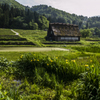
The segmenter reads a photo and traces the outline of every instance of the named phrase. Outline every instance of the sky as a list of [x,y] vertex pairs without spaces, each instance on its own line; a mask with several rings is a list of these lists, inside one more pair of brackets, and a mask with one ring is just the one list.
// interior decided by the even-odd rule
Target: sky
[[100,0],[15,0],[18,2],[26,6],[31,6],[29,7],[42,4],[45,5],[51,6],[57,9],[65,11],[72,14],[81,15],[89,17],[96,16],[100,16]]

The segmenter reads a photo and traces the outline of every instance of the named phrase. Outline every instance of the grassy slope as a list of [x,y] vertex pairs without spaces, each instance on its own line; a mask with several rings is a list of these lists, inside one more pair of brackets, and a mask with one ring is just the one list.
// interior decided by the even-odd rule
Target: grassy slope
[[39,30],[25,30],[17,29],[13,29],[17,32],[21,34],[20,35],[24,37],[33,41],[41,41],[41,42],[45,41],[45,36],[47,36],[47,31]]
[[47,41],[45,39],[46,34],[47,36],[47,31],[39,30],[24,30],[18,29],[14,29],[15,31],[19,33],[22,37],[27,38],[27,40],[28,40],[36,44],[36,46],[44,46],[42,43],[43,41]]
[[16,34],[10,31],[12,30],[8,29],[4,29],[0,28],[0,35],[14,35]]

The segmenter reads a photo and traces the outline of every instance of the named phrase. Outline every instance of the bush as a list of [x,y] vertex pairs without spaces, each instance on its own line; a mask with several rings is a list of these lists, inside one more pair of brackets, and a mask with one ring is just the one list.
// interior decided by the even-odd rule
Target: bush
[[82,37],[86,37],[85,38],[91,35],[92,34],[90,29],[82,29],[84,30],[80,30],[80,32],[82,35]]

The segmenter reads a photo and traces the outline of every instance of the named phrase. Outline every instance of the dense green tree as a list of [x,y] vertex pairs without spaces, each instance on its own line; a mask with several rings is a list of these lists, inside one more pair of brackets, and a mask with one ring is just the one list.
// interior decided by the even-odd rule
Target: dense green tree
[[46,17],[42,16],[39,16],[38,21],[39,24],[38,24],[41,30],[42,29],[47,29],[49,26],[49,22]]
[[36,30],[37,28],[38,30],[38,24],[36,23],[32,20],[33,21],[29,22],[29,25],[30,29]]
[[9,5],[5,4],[1,5],[0,6],[0,27],[7,28],[16,28],[31,29],[39,29],[37,28],[42,29],[44,29],[49,27],[49,22],[45,16],[40,15],[36,12],[29,11],[31,10],[29,9],[25,10],[27,11],[16,8],[10,7]]
[[73,19],[72,24],[76,24],[76,21],[74,20]]
[[4,22],[3,27],[8,28],[9,26],[9,11],[7,11],[9,10],[5,11],[3,18],[4,16],[4,21],[3,24]]
[[59,18],[58,17],[57,22],[62,23],[66,23],[66,20],[63,18]]
[[33,29],[36,30],[38,29],[38,24],[37,23],[33,23]]
[[24,18],[20,16],[16,16],[18,17],[14,17],[12,25],[13,28],[22,28],[24,20]]
[[80,30],[82,27],[82,21],[78,23],[80,24],[78,25]]
[[76,14],[72,14],[59,10],[54,8],[50,6],[44,5],[40,5],[36,6],[33,6],[31,9],[30,7],[31,11],[35,11],[42,15],[45,14],[45,15],[50,22],[52,23],[57,22],[62,23],[66,23],[79,25],[80,30],[82,28],[83,29],[87,28],[85,29],[96,27],[100,29],[100,17],[96,16],[97,17],[92,17],[88,18],[83,16],[77,16]]
[[33,6],[31,9],[30,7],[31,11],[35,11],[42,15],[45,14],[45,15],[50,22],[52,23],[53,22],[66,23],[72,24],[73,21],[75,21],[75,23],[73,23],[78,25],[79,22],[83,20],[84,20],[85,17],[83,16],[78,16],[74,14],[70,14],[64,11],[59,10],[54,8],[50,6],[44,5],[41,5],[37,6]]
[[25,10],[25,6],[24,6],[21,4],[16,1],[18,0],[0,0],[0,4],[5,4],[5,3],[9,5],[14,8],[19,8],[17,9]]
[[86,29],[90,28],[89,27],[89,23],[87,21],[86,25]]
[[91,35],[92,33],[90,29],[81,29],[80,32],[82,35],[82,37],[86,37],[85,38]]
[[27,23],[23,23],[22,26],[23,29],[28,29],[28,24]]
[[100,36],[100,29],[96,28],[95,27],[94,33],[95,31],[95,35],[96,35]]
[[[53,23],[56,22],[54,23],[58,22],[61,23],[74,24],[79,25],[79,29],[83,29],[94,28],[98,27],[96,28],[100,29],[100,17],[97,16],[88,18],[83,16],[78,16],[74,14],[67,13],[63,11],[56,9],[50,6],[44,5],[34,6],[30,8],[31,7],[26,7],[26,9],[25,10],[20,8],[21,7],[16,6],[12,6],[12,4],[11,2],[11,5],[5,4],[0,4],[0,27],[9,28],[26,28],[31,29],[29,23],[33,20],[35,24],[34,23],[34,27],[35,25],[39,28],[37,29],[44,29],[48,28],[49,22]],[[23,19],[23,21],[20,21],[18,18],[19,15],[21,19],[22,17]],[[0,0],[0,2],[5,1],[10,2],[10,0]],[[14,1],[16,0],[11,0],[12,2]],[[34,29],[36,28],[31,28]],[[19,6],[21,6],[20,4]],[[96,33],[98,33],[97,31]]]

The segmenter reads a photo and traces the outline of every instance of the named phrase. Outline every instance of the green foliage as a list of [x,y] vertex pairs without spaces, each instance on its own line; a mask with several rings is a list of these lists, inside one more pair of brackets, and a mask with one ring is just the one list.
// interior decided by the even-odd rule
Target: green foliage
[[95,29],[94,31],[95,35],[96,35],[100,37],[100,29],[96,28]]
[[37,5],[39,6],[34,6],[30,9],[33,11],[35,11],[42,15],[46,16],[50,22],[56,22],[63,23],[67,23],[72,24],[73,21],[75,22],[73,24],[77,24],[77,26],[79,22],[83,21],[85,17],[83,16],[78,16],[74,14],[67,13],[64,11],[59,10],[54,8],[50,6],[44,5]]
[[90,47],[86,46],[84,47],[72,47],[72,48],[82,52],[89,52],[100,53],[100,47],[98,46],[88,46]]
[[84,29],[82,30],[81,28],[80,32],[82,35],[82,37],[86,37],[85,38],[91,35],[91,33],[90,29]]
[[100,17],[96,16],[94,17],[92,17],[88,18],[89,27],[92,28],[96,28],[94,27],[100,28]]
[[86,29],[84,28],[88,29],[86,28],[92,28],[96,27],[100,28],[100,17],[96,16],[98,17],[90,17],[88,18],[84,16],[78,16],[74,14],[67,13],[67,12],[56,9],[50,6],[44,5],[37,5],[39,6],[34,6],[31,8],[29,8],[33,11],[35,11],[42,15],[46,16],[47,17],[49,21],[55,23],[53,22],[66,23],[79,25],[80,30],[81,28]]
[[[62,51],[57,51],[41,52],[29,53],[31,54],[24,52],[2,52],[0,53],[0,57],[3,56],[7,58],[8,58],[8,60],[4,58],[0,58],[0,83],[3,82],[2,86],[2,90],[0,90],[4,96],[14,100],[28,100],[33,99],[38,100],[49,100],[47,99],[54,100],[99,100],[100,98],[100,84],[99,86],[100,78],[99,74],[100,72],[100,66],[99,68],[100,62],[100,51],[99,42],[97,41],[98,45],[91,45],[92,42],[87,43],[82,37],[85,46],[81,45],[76,45],[78,46],[72,45],[73,46],[68,45],[63,48],[70,48],[70,52]],[[46,34],[44,31],[37,30],[33,30],[33,32],[30,30],[19,30],[24,37],[24,33],[27,37],[29,35],[36,36],[37,33]],[[1,48],[0,49],[7,50],[8,48],[9,47]],[[7,94],[5,96],[4,94],[6,90]],[[26,50],[28,49],[26,48],[22,48]],[[17,50],[20,48],[15,48]],[[89,39],[91,38],[87,38],[85,39]],[[19,60],[18,56],[20,56]],[[9,60],[14,60],[14,63],[13,61]],[[91,40],[93,39],[94,40],[92,37]],[[15,49],[14,48],[10,48],[13,49]]]
[[[21,16],[22,18],[24,15],[25,19],[26,22],[22,22],[24,23],[23,26],[24,27],[21,27],[21,24],[20,27],[26,29],[24,28],[27,28],[28,30],[29,26],[27,26],[30,21],[32,21],[32,19],[36,20],[36,18],[39,18],[38,14],[36,14],[36,12],[37,12],[42,15],[44,15],[41,17],[45,17],[43,16],[47,17],[47,19],[51,22],[53,22],[66,23],[79,25],[80,30],[82,28],[96,28],[94,27],[100,28],[100,17],[96,16],[94,17],[90,17],[88,18],[84,16],[80,16],[73,14],[67,13],[67,12],[56,9],[50,6],[44,5],[32,6],[31,8],[27,6],[28,7],[26,7],[14,0],[1,0],[0,3],[1,4],[5,4],[5,3],[11,6],[9,7],[13,9],[11,10],[15,13],[10,12],[10,18],[7,16],[9,16],[8,12],[9,13],[8,9],[4,14],[3,11],[0,7],[0,17],[1,21],[0,26],[5,27],[9,28],[7,27],[9,27],[9,22],[11,23],[13,19],[13,17]],[[42,25],[39,25],[37,21],[34,22],[37,23],[40,29],[43,28],[44,30],[44,25],[40,26]],[[34,14],[30,13],[31,12],[30,11],[36,11]],[[17,15],[15,9],[13,8],[18,8],[17,10]],[[22,11],[21,10],[27,10],[27,11],[29,12]],[[7,9],[7,6],[5,6],[3,7]],[[25,14],[26,12],[26,16],[25,18]],[[34,17],[33,19],[33,15],[35,15]],[[20,11],[18,11],[19,8],[20,10]],[[29,17],[30,19],[30,20],[28,19]],[[16,15],[18,16],[13,16]],[[31,10],[29,11],[28,10]],[[6,21],[3,21],[4,20]]]
[[97,73],[99,72],[95,71],[100,69],[92,69],[92,71],[83,73],[82,75],[81,82],[79,85],[77,92],[78,92],[78,98],[77,96],[78,100],[82,99],[80,100],[99,100],[100,98],[100,89],[99,85],[100,79],[98,74]]
[[42,16],[40,18],[39,16],[38,22],[41,30],[42,29],[47,29],[49,26],[49,22],[46,17]]
[[7,91],[3,90],[5,91],[2,91],[2,85],[0,83],[0,99],[3,100],[10,100],[12,99],[7,96]]
[[[44,57],[44,58],[39,55],[31,54],[25,54],[27,55],[22,55],[21,54],[20,59],[21,60],[17,61],[17,70],[19,70],[15,73],[17,73],[17,77],[22,78],[24,79],[26,76],[29,81],[34,82],[33,80],[34,78],[36,83],[51,87],[52,87],[56,84],[55,80],[58,80],[56,81],[61,82],[61,80],[64,82],[70,81],[79,77],[79,73],[84,71],[84,67],[83,69],[79,68],[78,67],[74,60],[68,62],[61,60],[59,61],[57,58],[57,57],[52,58],[48,57]],[[56,78],[53,78],[54,77]]]
[[6,58],[2,57],[4,58],[0,57],[0,69],[4,69],[9,66],[10,66],[10,63]]
[[0,0],[1,5],[2,4],[6,4],[4,3],[11,4],[9,5],[13,7],[16,8],[14,7],[21,9],[25,9],[25,7],[21,4],[14,0]]
[[29,22],[30,29],[37,30],[38,28],[38,24],[36,23],[34,23],[33,19],[32,22]]
[[22,98],[16,89],[10,89],[9,92],[5,90],[4,91],[2,85],[4,84],[0,84],[0,100],[22,100]]
[[17,8],[16,6],[16,8],[12,7],[8,4],[0,4],[1,15],[0,16],[0,20],[1,24],[0,22],[0,27],[5,28],[9,28],[24,29],[34,29],[34,30],[39,28],[39,29],[43,30],[41,29],[47,29],[49,26],[49,22],[46,17],[38,14],[38,13],[30,11],[30,9],[25,9],[27,10]]
[[60,100],[60,96],[61,96],[63,88],[63,86],[59,84],[60,85],[57,85],[55,86],[56,94],[54,98],[54,100]]
[[[3,82],[1,91],[4,96],[4,97],[8,97],[13,100],[28,100],[32,99],[39,100],[45,100],[49,99],[56,100],[91,100],[99,100],[100,90],[99,82],[100,80],[99,74],[100,72],[99,67],[100,57],[99,53],[97,56],[93,56],[93,54],[85,54],[83,50],[83,53],[73,51],[69,52],[63,51],[53,51],[49,52],[45,52],[37,53],[39,52],[33,53],[28,53],[26,54],[18,52],[10,53],[8,51],[8,55],[6,52],[5,57],[12,55],[13,55],[12,60],[15,55],[21,55],[19,59],[17,61],[11,62],[4,58],[0,58],[0,83]],[[1,55],[5,53],[1,53],[0,52],[0,57]],[[46,55],[48,54],[49,56]],[[6,95],[3,94],[5,93]]]

